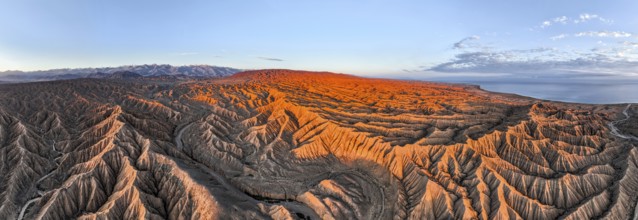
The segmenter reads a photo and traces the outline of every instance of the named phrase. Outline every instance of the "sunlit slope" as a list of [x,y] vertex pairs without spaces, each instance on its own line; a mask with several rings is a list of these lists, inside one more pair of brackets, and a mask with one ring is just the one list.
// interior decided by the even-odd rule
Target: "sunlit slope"
[[[360,78],[346,75],[280,70],[242,72],[230,78],[205,81],[159,81],[77,80],[0,86],[0,212],[0,218],[83,219],[305,219],[544,219],[633,218],[638,192],[638,142],[611,134],[609,123],[623,119],[624,106],[585,105],[545,102],[512,95],[488,93],[471,86]],[[637,126],[632,119],[617,123],[620,131],[630,136]],[[632,118],[638,107],[628,110]]]

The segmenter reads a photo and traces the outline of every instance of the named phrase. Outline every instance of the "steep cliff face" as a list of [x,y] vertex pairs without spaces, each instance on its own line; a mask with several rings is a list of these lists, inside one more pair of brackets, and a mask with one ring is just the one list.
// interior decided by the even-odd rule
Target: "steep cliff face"
[[346,75],[278,70],[242,72],[230,78],[190,82],[95,80],[77,80],[0,86],[0,219],[13,219],[294,219],[586,219],[590,218],[633,219],[638,199],[638,141],[632,139],[636,129],[634,115],[638,107],[589,105],[543,102],[518,96],[488,93],[471,86],[360,78]]

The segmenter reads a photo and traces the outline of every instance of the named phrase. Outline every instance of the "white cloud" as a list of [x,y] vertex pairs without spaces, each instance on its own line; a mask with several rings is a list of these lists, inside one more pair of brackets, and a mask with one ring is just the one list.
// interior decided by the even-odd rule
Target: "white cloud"
[[550,39],[555,41],[556,40],[560,40],[565,38],[568,36],[565,34],[562,34],[558,35],[550,37]]
[[605,18],[596,14],[582,13],[576,18],[572,18],[565,16],[561,16],[546,20],[541,23],[539,27],[542,29],[549,27],[556,24],[561,24],[565,25],[569,23],[569,21],[571,21],[576,24],[580,23],[584,23],[589,21],[592,20],[597,20],[601,22],[609,24],[613,23],[613,20]]
[[561,16],[561,17],[554,18],[553,22],[554,21],[556,23],[566,24],[568,20],[569,19],[565,16]]
[[580,14],[578,18],[573,20],[574,23],[582,23],[586,22],[590,20],[598,20],[604,23],[613,23],[613,20],[604,18],[596,14],[582,13],[584,14]]
[[563,25],[568,23],[569,19],[567,16],[559,16],[561,17],[556,17],[550,20],[543,21],[540,26],[540,28],[545,28],[551,26],[555,24],[563,24]]
[[580,32],[573,35],[576,37],[606,37],[621,38],[625,38],[630,37],[633,35],[631,33],[620,31],[589,31],[587,32]]
[[577,37],[589,37],[610,38],[626,38],[634,36],[632,33],[630,33],[622,31],[587,31],[585,32],[579,32],[571,35],[565,34],[556,35],[551,37],[550,38],[550,39],[555,41],[564,39],[570,36]]

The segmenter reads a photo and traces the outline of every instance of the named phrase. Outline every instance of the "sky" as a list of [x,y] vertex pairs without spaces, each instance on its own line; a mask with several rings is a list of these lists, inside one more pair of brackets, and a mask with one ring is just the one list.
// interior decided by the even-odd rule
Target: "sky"
[[178,65],[205,64],[246,69],[278,68],[329,71],[362,75],[485,76],[507,75],[533,77],[544,76],[569,77],[592,76],[596,77],[621,76],[638,78],[638,0],[601,1],[565,0],[501,1],[491,0],[444,1],[336,0],[309,1],[301,0],[224,0],[208,1],[122,0],[108,1],[86,0],[0,0],[0,70],[40,70],[60,68],[98,67],[144,64],[167,64]]

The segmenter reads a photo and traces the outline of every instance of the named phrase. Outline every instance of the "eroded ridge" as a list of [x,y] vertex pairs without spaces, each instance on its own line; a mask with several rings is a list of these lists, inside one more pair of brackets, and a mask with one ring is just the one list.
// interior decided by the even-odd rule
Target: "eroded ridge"
[[485,92],[474,86],[362,78],[340,74],[276,70],[242,72],[228,78],[196,81],[80,80],[4,85],[0,88],[0,219],[133,219],[518,219],[631,219],[635,214],[638,191],[638,142],[632,139],[638,130],[633,116],[638,110],[635,106],[567,104],[541,101],[518,96]]

